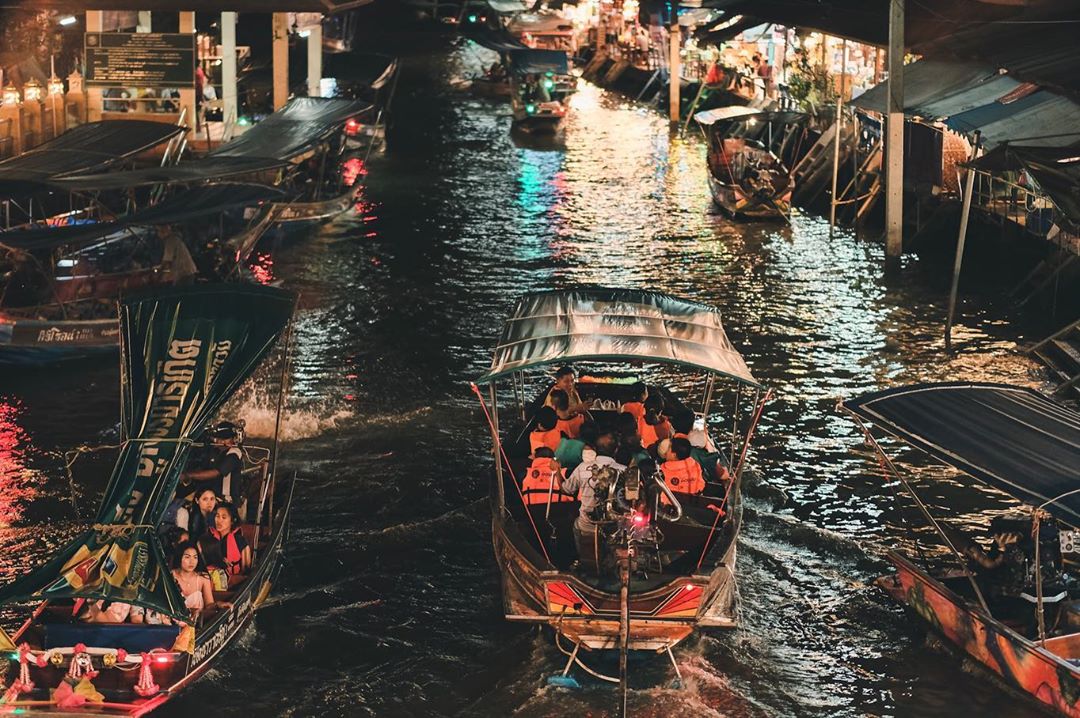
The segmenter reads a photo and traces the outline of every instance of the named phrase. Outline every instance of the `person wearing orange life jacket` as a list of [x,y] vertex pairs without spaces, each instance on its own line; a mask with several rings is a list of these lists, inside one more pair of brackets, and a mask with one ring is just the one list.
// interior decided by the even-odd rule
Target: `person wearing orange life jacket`
[[633,399],[622,404],[620,408],[620,413],[629,413],[633,415],[636,421],[641,422],[644,420],[645,412],[645,407],[644,403],[647,399],[649,395],[647,385],[643,382],[638,382],[631,387]]
[[561,467],[554,457],[554,452],[546,446],[541,446],[534,451],[535,457],[526,471],[522,484],[522,493],[526,505],[539,504],[547,504],[550,496],[551,503],[575,501],[573,497],[560,492],[563,476]]
[[563,433],[557,428],[558,416],[555,410],[549,407],[544,407],[537,411],[535,419],[536,426],[529,436],[531,455],[535,456],[535,450],[543,445],[549,448],[554,452],[558,447]]
[[[224,565],[216,568],[223,568],[231,575],[246,574],[250,570],[252,562],[252,550],[240,530],[240,521],[237,509],[230,503],[220,503],[216,510],[214,518],[215,527],[210,530],[210,535],[220,542],[220,550]],[[207,557],[207,565],[211,564],[211,558]]]
[[565,392],[569,401],[569,413],[574,414],[583,414],[591,408],[591,402],[586,402],[581,399],[576,387],[576,371],[571,367],[565,366],[556,370],[554,385],[545,398],[544,406],[554,408],[553,400],[551,394],[556,390],[561,390]]
[[659,395],[648,396],[645,402],[645,415],[639,422],[639,432],[642,446],[648,448],[653,446],[660,440],[671,437],[673,431],[669,420],[662,414],[664,406],[663,400]]
[[661,470],[665,483],[671,491],[690,494],[701,494],[705,488],[705,482],[700,464],[691,457],[691,446],[688,440],[684,438],[678,438],[670,440],[670,448],[669,457],[661,466]]
[[558,389],[550,391],[550,397],[558,418],[556,428],[565,436],[572,439],[578,438],[580,434],[580,428],[585,420],[584,414],[574,414],[569,409],[569,398],[565,391]]

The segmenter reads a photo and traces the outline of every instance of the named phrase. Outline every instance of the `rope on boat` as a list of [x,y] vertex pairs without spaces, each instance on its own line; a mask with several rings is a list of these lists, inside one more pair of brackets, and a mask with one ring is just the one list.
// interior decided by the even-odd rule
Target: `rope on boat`
[[[579,656],[574,656],[574,663],[589,674],[596,678],[604,681],[618,684],[620,680],[600,673],[590,668],[582,662]],[[564,655],[571,656],[572,652],[567,650],[562,646],[560,638],[560,633],[557,629],[555,632],[555,640],[556,646]]]
[[525,509],[525,513],[536,536],[542,553],[546,561],[551,565],[552,562],[540,533],[526,502],[521,487],[514,473],[509,460],[482,395],[476,383],[469,383],[478,399],[486,420],[492,433],[493,439],[498,447],[500,454]]

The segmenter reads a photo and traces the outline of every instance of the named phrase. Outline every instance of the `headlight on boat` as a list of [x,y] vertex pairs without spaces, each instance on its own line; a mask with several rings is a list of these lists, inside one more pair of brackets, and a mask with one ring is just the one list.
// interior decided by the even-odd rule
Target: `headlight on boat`
[[528,115],[529,114],[534,114],[536,110],[536,109],[535,105],[531,104],[527,104],[525,108]]
[[53,652],[50,657],[50,661],[54,667],[58,668],[62,666],[64,662],[64,657],[61,653],[57,652]]
[[114,653],[107,653],[102,656],[102,662],[105,667],[110,668],[116,664],[117,660],[117,655]]

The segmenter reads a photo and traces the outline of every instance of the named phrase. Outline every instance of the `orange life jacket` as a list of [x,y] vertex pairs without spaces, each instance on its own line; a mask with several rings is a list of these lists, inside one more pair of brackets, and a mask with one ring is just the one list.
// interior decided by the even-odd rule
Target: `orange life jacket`
[[554,429],[546,431],[537,429],[530,433],[530,451],[533,452],[538,448],[545,445],[555,451],[558,447],[561,437],[561,432],[557,424]]
[[646,448],[650,447],[662,439],[669,438],[672,432],[669,421],[663,417],[659,424],[652,425],[647,423],[644,419],[640,420],[638,426],[642,446]]
[[240,574],[243,572],[242,563],[242,549],[238,540],[238,535],[243,540],[239,528],[235,529],[224,536],[214,528],[210,532],[213,536],[221,541],[222,549],[225,558],[228,563],[227,568],[228,573],[233,574]]
[[643,402],[627,402],[622,404],[621,408],[621,412],[625,413],[629,413],[633,415],[639,424],[644,422],[645,408]]
[[584,421],[584,416],[580,414],[569,419],[559,419],[556,425],[556,429],[570,438],[575,439],[579,437],[580,433],[580,428]]
[[666,484],[671,491],[692,494],[699,494],[704,491],[705,483],[700,465],[693,457],[681,460],[670,460],[661,464],[661,470]]
[[[551,490],[551,502],[573,502],[574,498],[560,492],[562,475],[557,463],[554,459],[543,457],[536,457],[526,471],[522,486],[522,492],[526,504],[546,504]],[[554,477],[553,492],[552,490],[552,476],[554,472]]]

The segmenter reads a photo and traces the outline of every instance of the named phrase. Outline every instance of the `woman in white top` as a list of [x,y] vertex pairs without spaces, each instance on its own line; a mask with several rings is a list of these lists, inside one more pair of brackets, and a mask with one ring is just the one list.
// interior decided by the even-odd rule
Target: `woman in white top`
[[196,616],[207,607],[224,608],[232,608],[232,603],[215,601],[211,582],[205,571],[196,543],[188,541],[177,546],[174,556],[172,573],[180,588],[187,608]]

